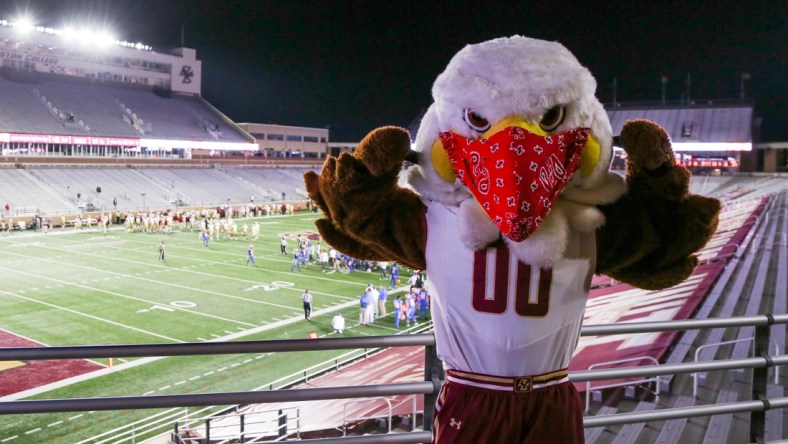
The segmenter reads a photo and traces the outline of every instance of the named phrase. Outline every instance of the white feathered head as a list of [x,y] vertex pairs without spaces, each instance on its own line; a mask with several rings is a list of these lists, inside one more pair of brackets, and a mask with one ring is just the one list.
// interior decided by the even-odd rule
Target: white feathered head
[[[425,198],[449,205],[464,206],[469,226],[461,238],[475,249],[501,236],[488,223],[485,230],[477,227],[485,213],[479,211],[471,193],[458,179],[441,140],[441,135],[450,133],[471,140],[486,139],[506,128],[519,127],[541,136],[555,135],[577,128],[589,128],[588,139],[581,153],[579,166],[561,195],[560,201],[591,205],[613,201],[623,193],[623,184],[611,176],[609,169],[612,153],[612,131],[606,112],[595,96],[596,81],[587,69],[581,65],[570,51],[558,43],[518,36],[512,36],[466,46],[454,56],[443,73],[438,76],[432,90],[434,101],[424,116],[416,136],[416,150],[419,154],[418,167],[412,169],[407,182]],[[532,236],[542,232],[546,242],[558,245],[560,252],[534,253],[547,259],[529,261],[540,265],[547,265],[562,252],[561,239],[554,238],[574,219],[580,228],[592,229],[604,222],[600,213],[592,208],[567,216],[567,212],[550,218]],[[529,238],[524,241],[531,249],[538,246]]]

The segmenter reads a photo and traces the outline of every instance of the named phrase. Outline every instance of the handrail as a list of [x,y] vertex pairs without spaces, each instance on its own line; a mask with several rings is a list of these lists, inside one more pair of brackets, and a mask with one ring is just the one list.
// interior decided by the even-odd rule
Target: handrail
[[353,418],[355,417],[347,418],[347,409],[349,405],[361,402],[365,402],[375,400],[383,400],[387,404],[388,418],[388,432],[391,433],[392,421],[392,410],[393,410],[391,401],[387,398],[378,396],[361,400],[353,400],[345,403],[343,407],[343,436],[346,436],[348,423],[349,421],[353,421],[371,419],[365,417]]
[[208,405],[239,404],[253,404],[350,398],[363,398],[373,396],[388,396],[414,394],[430,394],[436,392],[433,382],[423,382],[320,388],[275,390],[271,391],[209,393],[178,395],[83,398],[55,399],[0,402],[0,414],[22,414],[60,412],[92,411],[178,407],[192,407]]
[[242,341],[199,343],[147,344],[82,346],[28,347],[20,347],[0,348],[0,361],[103,358],[206,355],[314,351],[362,348],[411,346],[435,346],[435,340],[433,335],[421,334],[423,335],[396,335],[372,337],[337,338],[257,341]]
[[[409,346],[435,346],[435,338],[431,335],[393,335],[391,336],[286,340],[194,343],[114,345],[36,347],[12,347],[0,348],[0,361],[23,360],[72,359],[101,358],[206,355],[233,354],[293,351],[329,350],[360,348]],[[626,334],[727,327],[762,326],[777,324],[788,324],[788,314],[768,314],[762,315],[711,319],[626,323],[584,326],[581,330],[581,336],[591,336],[613,334]]]
[[[623,413],[611,415],[602,415],[594,417],[585,417],[583,422],[585,428],[634,423],[649,421],[657,421],[682,418],[754,411],[767,410],[763,402],[759,401],[745,401],[732,403],[676,408],[664,409],[646,412]],[[788,397],[774,398],[769,400],[769,409],[783,408],[788,407]]]
[[[294,389],[256,392],[240,392],[155,396],[55,399],[0,402],[0,415],[80,411],[136,409],[233,404],[247,404],[417,394],[434,395],[440,386],[432,381],[422,382],[341,387]],[[248,353],[404,346],[434,346],[435,340],[432,334],[347,338],[206,343],[47,347],[0,348],[0,360],[41,360],[45,359],[195,355]],[[788,356],[770,356],[764,354],[752,358],[690,363],[570,372],[570,380],[576,382],[746,368],[760,369],[788,365]],[[713,319],[615,324],[583,327],[581,336],[744,326],[758,326],[762,329],[775,324],[788,324],[788,313]],[[788,406],[788,398],[761,399],[736,403],[623,414],[584,418],[584,428],[692,416],[703,416],[744,411],[757,412]],[[319,440],[320,444],[361,442],[370,443],[408,443],[429,441],[430,431],[422,431],[370,437]]]
[[[591,385],[591,381],[586,381],[585,413],[587,413],[590,407],[591,393],[593,391],[599,391],[603,389],[632,385],[648,382],[656,382],[656,395],[658,398],[660,391],[660,381],[659,376],[654,378],[650,378],[634,380],[628,380],[624,382],[592,387]],[[596,363],[589,366],[587,370],[592,370],[597,367],[631,362],[650,361],[654,363],[653,365],[658,366],[659,362],[656,358],[649,356],[640,356],[630,358]]]

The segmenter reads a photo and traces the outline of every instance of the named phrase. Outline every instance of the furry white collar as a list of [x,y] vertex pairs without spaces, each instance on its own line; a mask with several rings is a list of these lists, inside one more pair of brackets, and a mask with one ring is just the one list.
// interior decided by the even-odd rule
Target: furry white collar
[[[508,248],[523,262],[529,265],[541,268],[550,268],[555,261],[563,257],[566,250],[570,230],[587,233],[592,232],[604,224],[605,220],[603,213],[594,206],[613,202],[626,192],[626,185],[622,177],[614,173],[609,173],[601,187],[591,190],[586,190],[575,187],[567,188],[539,228],[523,241],[517,242],[504,238]],[[468,198],[459,203],[459,237],[464,244],[474,250],[479,250],[497,241],[501,236],[499,230],[473,198]]]

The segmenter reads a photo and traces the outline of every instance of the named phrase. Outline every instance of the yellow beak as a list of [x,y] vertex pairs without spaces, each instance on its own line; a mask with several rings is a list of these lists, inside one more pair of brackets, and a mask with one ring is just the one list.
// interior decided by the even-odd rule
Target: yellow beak
[[[431,150],[431,159],[435,170],[440,177],[448,182],[453,183],[456,179],[453,167],[440,139],[436,139]],[[529,122],[517,117],[506,117],[490,127],[488,130],[481,134],[479,138],[487,138],[506,128],[514,126],[521,127],[535,134],[543,136],[550,135],[537,125]],[[585,176],[591,173],[599,161],[601,154],[601,147],[592,133],[589,138],[581,154],[580,175]]]

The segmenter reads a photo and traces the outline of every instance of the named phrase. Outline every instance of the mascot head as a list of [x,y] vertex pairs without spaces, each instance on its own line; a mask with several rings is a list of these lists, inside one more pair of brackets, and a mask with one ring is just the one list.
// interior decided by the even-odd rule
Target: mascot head
[[432,90],[434,101],[423,118],[416,137],[419,166],[410,173],[409,182],[424,198],[459,208],[467,224],[460,236],[470,247],[479,248],[502,237],[509,243],[524,243],[520,250],[531,250],[521,259],[536,265],[548,265],[563,252],[568,227],[590,231],[605,221],[592,205],[613,201],[624,192],[623,182],[611,177],[609,166],[612,155],[612,131],[606,112],[595,96],[596,83],[593,77],[564,46],[557,43],[518,36],[514,36],[466,46],[452,58],[444,72],[437,77]]

